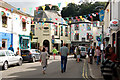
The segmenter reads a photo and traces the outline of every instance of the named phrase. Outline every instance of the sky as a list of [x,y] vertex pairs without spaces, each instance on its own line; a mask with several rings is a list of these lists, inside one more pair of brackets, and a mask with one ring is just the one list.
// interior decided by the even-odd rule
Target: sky
[[[40,6],[44,6],[46,4],[58,5],[58,3],[61,3],[60,10],[62,10],[62,8],[66,6],[67,3],[69,3],[73,2],[77,4],[81,4],[78,2],[82,1],[81,2],[86,0],[2,0],[8,3],[17,8],[20,8],[23,12],[23,8],[27,9],[26,10],[25,13],[31,14],[33,16],[34,15],[34,11],[36,8],[36,7]],[[98,1],[102,2],[109,1],[107,0],[88,0],[94,2],[94,1]],[[32,8],[32,11],[30,11],[30,8]]]

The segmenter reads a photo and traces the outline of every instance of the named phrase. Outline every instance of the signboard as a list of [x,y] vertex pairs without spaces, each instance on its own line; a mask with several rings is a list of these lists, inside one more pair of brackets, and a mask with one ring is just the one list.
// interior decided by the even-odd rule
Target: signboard
[[115,19],[114,19],[110,21],[110,28],[113,30],[117,30],[119,25],[119,21]]
[[101,10],[99,14],[100,23],[101,22],[102,22],[104,18],[104,10]]

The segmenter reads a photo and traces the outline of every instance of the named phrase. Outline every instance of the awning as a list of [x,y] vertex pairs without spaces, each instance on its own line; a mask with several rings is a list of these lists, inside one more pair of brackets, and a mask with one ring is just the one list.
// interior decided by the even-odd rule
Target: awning
[[38,39],[34,39],[30,42],[38,42]]
[[69,44],[72,42],[69,40],[67,40],[66,43]]
[[56,43],[61,44],[61,40],[57,39],[55,39],[54,43]]

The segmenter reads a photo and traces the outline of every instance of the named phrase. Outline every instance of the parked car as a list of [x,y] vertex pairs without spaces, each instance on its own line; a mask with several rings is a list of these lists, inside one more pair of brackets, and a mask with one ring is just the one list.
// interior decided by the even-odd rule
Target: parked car
[[87,53],[86,48],[85,46],[79,46],[79,47],[81,51],[81,57],[87,58],[86,57]]
[[20,67],[22,64],[22,57],[18,55],[15,55],[15,53],[9,50],[0,50],[0,67],[1,65],[2,69],[7,70],[8,68],[8,66],[15,64],[19,65]]
[[23,59],[23,61],[36,62],[34,61],[40,60],[40,54],[41,54],[39,50],[35,49],[23,49],[25,50],[21,50],[21,55]]

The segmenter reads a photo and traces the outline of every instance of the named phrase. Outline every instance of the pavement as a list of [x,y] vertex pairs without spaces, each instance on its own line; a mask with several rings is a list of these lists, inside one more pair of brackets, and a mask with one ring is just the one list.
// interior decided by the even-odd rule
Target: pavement
[[[90,78],[93,80],[104,80],[102,75],[101,72],[100,68],[101,64],[97,65],[95,61],[93,61],[93,64],[88,63],[89,73],[90,71]],[[88,62],[88,58],[87,61]]]

